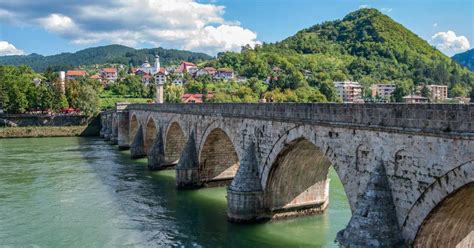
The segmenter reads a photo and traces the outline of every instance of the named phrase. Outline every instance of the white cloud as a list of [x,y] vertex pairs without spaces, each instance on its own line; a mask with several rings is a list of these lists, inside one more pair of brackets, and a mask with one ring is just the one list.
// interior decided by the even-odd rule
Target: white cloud
[[16,0],[14,4],[0,2],[0,21],[6,21],[15,25],[20,19],[22,25],[38,26],[78,44],[92,44],[100,42],[116,43],[130,46],[151,45],[205,52],[215,54],[220,51],[231,50],[240,50],[241,46],[248,44],[252,46],[259,43],[255,32],[241,26],[239,22],[226,20],[224,18],[225,7],[211,2],[206,4],[191,0],[106,0],[98,2],[91,0],[69,1],[65,2],[60,5],[54,4],[52,0],[40,0],[34,1]]
[[57,14],[55,13],[48,16],[49,17],[40,18],[38,19],[38,23],[42,26],[48,31],[60,34],[67,34],[70,32],[72,32],[77,28],[72,19],[68,17],[61,14]]
[[457,36],[455,32],[450,30],[446,32],[439,32],[433,35],[431,41],[432,44],[445,53],[449,55],[451,55],[458,52],[464,51],[470,48],[470,44],[468,40],[465,36]]
[[362,5],[361,6],[360,4],[359,9],[370,8],[371,8],[370,5],[366,4]]
[[24,53],[22,50],[18,49],[12,44],[6,41],[0,41],[0,56],[11,55],[23,55]]

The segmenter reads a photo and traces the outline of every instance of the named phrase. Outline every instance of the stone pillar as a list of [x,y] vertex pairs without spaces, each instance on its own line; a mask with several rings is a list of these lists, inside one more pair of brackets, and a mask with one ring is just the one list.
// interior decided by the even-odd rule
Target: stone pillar
[[130,151],[131,157],[132,159],[136,159],[146,157],[146,152],[144,146],[144,136],[142,127],[141,125],[138,129],[134,139],[130,147]]
[[196,149],[196,143],[195,141],[194,132],[191,133],[176,168],[176,185],[178,189],[189,189],[198,188],[202,186],[199,176],[199,170],[198,172],[199,166],[198,157]]
[[164,102],[163,93],[164,95],[163,85],[162,83],[157,82],[156,89],[156,103],[162,103]]
[[117,117],[118,127],[118,131],[117,129],[118,134],[117,141],[119,150],[126,150],[130,148],[129,131],[129,112],[125,110],[120,110],[118,107]]
[[336,240],[341,247],[407,247],[401,235],[401,231],[397,222],[396,211],[393,201],[389,183],[385,171],[384,165],[381,161],[371,174],[365,191],[358,199],[357,204],[350,221],[345,229],[340,231],[337,235]]
[[158,170],[163,169],[167,167],[167,164],[165,160],[164,144],[162,131],[161,128],[160,128],[154,141],[154,143],[150,149],[149,153],[148,154],[148,168],[151,170]]
[[109,141],[110,140],[111,130],[112,129],[111,126],[111,114],[109,114],[111,113],[107,114],[106,121],[106,128],[104,134],[104,139],[105,141]]
[[100,119],[101,117],[101,122],[100,137],[103,138],[104,138],[104,135],[106,127],[106,121],[105,121],[106,119],[104,113],[101,113],[100,116],[101,116]]
[[253,142],[244,150],[244,155],[236,175],[233,180],[227,191],[227,199],[228,207],[227,214],[229,222],[244,223],[258,222],[269,218],[265,215],[263,193],[260,176],[259,177],[258,163],[255,152],[255,145]]
[[117,145],[118,143],[118,127],[117,114],[116,112],[112,114],[112,126],[111,124],[112,129],[110,139],[111,144],[113,145]]

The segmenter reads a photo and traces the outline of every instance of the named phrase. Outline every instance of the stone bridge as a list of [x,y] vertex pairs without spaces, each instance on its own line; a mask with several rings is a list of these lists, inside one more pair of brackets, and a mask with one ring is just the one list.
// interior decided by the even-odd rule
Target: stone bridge
[[329,185],[328,170],[332,165],[341,180],[352,211],[352,217],[346,228],[338,233],[337,240],[342,247],[377,246],[382,247],[425,246],[452,247],[463,242],[473,242],[474,208],[474,105],[396,104],[289,104],[153,104],[117,105],[116,109],[103,112],[101,135],[121,149],[129,149],[133,158],[148,157],[149,169],[161,169],[176,166],[176,186],[180,189],[228,185],[228,220],[234,222],[254,222],[323,212],[328,206]]

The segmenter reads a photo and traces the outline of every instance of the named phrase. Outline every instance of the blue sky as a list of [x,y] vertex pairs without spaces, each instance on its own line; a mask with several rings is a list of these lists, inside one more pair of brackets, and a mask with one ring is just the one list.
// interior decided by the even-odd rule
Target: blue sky
[[93,46],[118,43],[138,48],[159,46],[205,52],[211,54],[226,50],[238,50],[242,44],[277,41],[289,36],[301,29],[323,22],[342,18],[348,13],[363,7],[377,8],[437,47],[448,55],[464,51],[472,47],[474,43],[474,2],[468,0],[434,1],[421,0],[417,1],[402,0],[398,1],[379,0],[365,1],[333,0],[207,0],[105,0],[101,1],[85,0],[72,1],[46,0],[0,0],[0,55],[37,53],[47,55],[74,51]]

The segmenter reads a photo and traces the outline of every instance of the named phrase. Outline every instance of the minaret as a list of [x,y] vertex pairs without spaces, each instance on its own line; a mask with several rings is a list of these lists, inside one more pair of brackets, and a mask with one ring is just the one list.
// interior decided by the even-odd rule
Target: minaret
[[155,66],[154,64],[155,70],[156,75],[160,70],[160,64],[159,55],[155,55]]
[[164,95],[163,97],[164,91],[164,80],[161,80],[161,77],[163,77],[166,75],[160,75],[160,64],[159,55],[155,55],[155,66],[154,64],[155,70],[154,68],[155,72],[156,96],[156,103],[163,103],[164,101]]
[[163,91],[164,85],[162,83],[158,82],[156,82],[156,103],[164,103],[163,95],[164,93],[164,89]]
[[66,75],[65,71],[61,71],[59,72],[60,84],[60,89],[62,94],[65,94],[65,75]]

